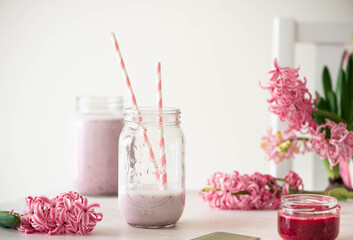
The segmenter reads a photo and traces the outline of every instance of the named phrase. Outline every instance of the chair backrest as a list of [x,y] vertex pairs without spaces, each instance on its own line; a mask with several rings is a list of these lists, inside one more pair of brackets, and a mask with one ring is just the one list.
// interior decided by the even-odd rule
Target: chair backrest
[[[277,58],[280,66],[289,66],[294,67],[295,57],[295,45],[298,43],[309,43],[313,44],[315,48],[314,67],[315,90],[321,93],[321,75],[324,65],[329,66],[333,80],[335,80],[337,75],[339,60],[344,49],[349,45],[353,35],[353,23],[325,23],[299,22],[293,19],[275,17],[273,23],[273,39],[272,54],[273,58]],[[306,162],[300,170],[299,174],[307,177],[304,181],[306,185],[309,189],[324,189],[328,184],[327,180],[328,178],[324,167],[317,154],[311,153],[309,157],[304,157]],[[270,173],[277,177],[283,177],[289,170],[293,170],[293,162],[292,161],[284,161],[278,164],[270,163]],[[271,120],[271,126],[276,131],[281,129],[285,126],[279,120],[277,116],[272,115]],[[301,161],[303,157],[297,155],[298,161]]]

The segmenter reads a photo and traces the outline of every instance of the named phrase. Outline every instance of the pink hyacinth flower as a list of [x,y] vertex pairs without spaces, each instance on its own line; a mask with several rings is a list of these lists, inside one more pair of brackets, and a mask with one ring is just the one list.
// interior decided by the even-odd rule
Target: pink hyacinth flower
[[265,86],[261,86],[262,88],[267,89],[271,96],[268,100],[269,106],[269,111],[278,115],[280,119],[288,124],[288,130],[295,130],[305,133],[309,127],[315,126],[315,123],[311,115],[312,111],[316,109],[314,106],[315,102],[312,98],[312,96],[306,86],[306,80],[304,77],[304,81],[300,80],[298,72],[299,68],[296,69],[287,67],[280,68],[275,58],[274,63],[275,69],[269,72],[272,75],[269,81]]
[[277,131],[276,134],[273,134],[271,127],[267,132],[266,136],[262,137],[262,141],[261,146],[264,150],[269,160],[272,160],[276,163],[280,162],[284,160],[293,158],[295,154],[302,153],[306,152],[310,150],[307,146],[305,141],[299,141],[293,131],[283,131],[285,132]]
[[[348,162],[353,155],[353,133],[346,129],[346,124],[342,123],[337,124],[327,119],[326,118],[326,123],[318,126],[316,129],[311,128],[309,133],[313,136],[309,141],[314,151],[320,154],[321,159],[328,159],[331,167],[335,166],[337,163],[344,162]],[[331,133],[331,138],[326,140],[326,128],[329,128]]]
[[289,193],[289,188],[293,190],[297,190],[301,193],[304,189],[303,181],[302,180],[299,176],[299,175],[292,171],[291,171],[283,178],[289,183],[288,185],[285,181],[282,185],[282,194],[284,195],[288,195]]
[[[207,187],[199,192],[199,194],[203,200],[208,202],[210,207],[221,209],[239,209],[243,210],[258,209],[269,207],[276,209],[279,207],[281,194],[286,194],[284,191],[280,192],[280,189],[275,178],[267,174],[262,174],[257,172],[250,176],[246,174],[242,175],[241,175],[236,171],[230,174],[218,172],[214,173],[211,178],[207,180]],[[289,183],[291,188],[301,192],[303,188],[302,180],[298,175],[291,171],[286,177],[286,179]]]
[[30,196],[25,199],[27,204],[24,210],[24,214],[21,220],[21,224],[17,229],[26,233],[43,232],[49,235],[62,234],[69,232],[74,233],[78,233],[83,235],[89,232],[91,232],[98,222],[102,220],[103,215],[94,211],[95,208],[99,207],[99,204],[94,204],[88,205],[87,199],[76,192],[67,192],[59,195],[52,199],[42,196],[32,197]]

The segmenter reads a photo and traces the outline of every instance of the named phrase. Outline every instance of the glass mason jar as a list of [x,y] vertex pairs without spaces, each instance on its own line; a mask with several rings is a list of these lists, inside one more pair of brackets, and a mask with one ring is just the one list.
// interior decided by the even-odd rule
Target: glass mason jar
[[118,194],[118,151],[119,135],[123,127],[123,115],[122,117],[123,102],[122,97],[78,97],[76,100],[76,110],[77,110],[75,122],[74,161],[74,170],[73,177],[74,185],[78,192],[90,195]]
[[[120,135],[119,148],[119,203],[120,209],[127,223],[135,227],[154,228],[167,227],[174,226],[181,216],[184,209],[185,201],[184,151],[184,140],[183,133],[180,127],[180,113],[179,109],[171,108],[163,108],[161,113],[156,109],[142,108],[138,111],[128,108],[124,111],[124,127]],[[165,166],[163,163],[164,156],[162,148],[164,142],[160,139],[164,139],[165,153]]]
[[332,240],[336,239],[339,233],[340,217],[339,213],[340,207],[338,206],[336,198],[328,196],[309,194],[295,194],[291,195],[282,196],[280,211],[278,211],[278,231],[283,240],[311,240],[315,239],[326,240]]

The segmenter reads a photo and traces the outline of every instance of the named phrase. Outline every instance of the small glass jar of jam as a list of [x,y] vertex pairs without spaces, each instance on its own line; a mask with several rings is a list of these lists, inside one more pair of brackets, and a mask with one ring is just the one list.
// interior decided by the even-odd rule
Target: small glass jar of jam
[[338,206],[336,198],[328,196],[308,194],[294,194],[290,195],[282,196],[280,211],[278,211],[278,232],[282,239],[287,240],[333,240],[337,238],[339,234],[340,218],[339,211],[340,207]]

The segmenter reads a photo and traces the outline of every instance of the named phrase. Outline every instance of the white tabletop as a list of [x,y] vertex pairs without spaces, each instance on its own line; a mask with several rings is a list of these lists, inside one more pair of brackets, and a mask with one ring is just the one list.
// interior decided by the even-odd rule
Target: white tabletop
[[[96,210],[103,213],[103,220],[97,224],[96,228],[89,234],[83,236],[68,234],[57,236],[49,236],[40,233],[32,234],[26,234],[13,229],[0,228],[0,239],[77,239],[84,239],[84,238],[105,240],[106,239],[127,239],[131,240],[136,239],[149,239],[153,240],[164,239],[173,240],[171,239],[185,240],[194,238],[214,232],[220,231],[260,237],[264,240],[281,240],[277,233],[277,214],[276,210],[252,210],[248,211],[211,209],[207,203],[203,202],[196,192],[187,192],[185,209],[181,218],[175,227],[167,229],[141,229],[132,227],[126,223],[121,215],[119,210],[117,197],[88,197],[89,203],[97,203],[101,204],[101,208]],[[339,202],[342,207],[341,214],[340,234],[338,240],[353,240],[353,200],[345,202]],[[4,204],[0,204],[0,210],[9,210],[14,209],[21,212],[25,204],[24,199]]]

